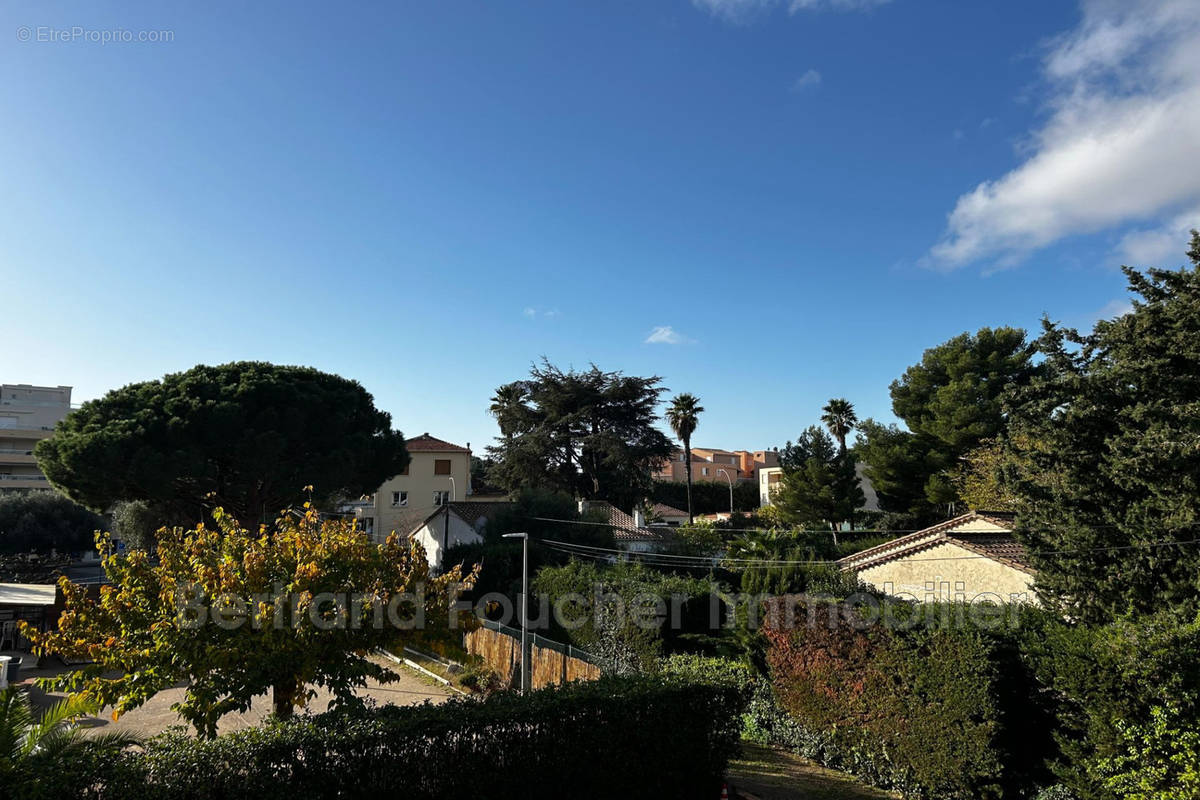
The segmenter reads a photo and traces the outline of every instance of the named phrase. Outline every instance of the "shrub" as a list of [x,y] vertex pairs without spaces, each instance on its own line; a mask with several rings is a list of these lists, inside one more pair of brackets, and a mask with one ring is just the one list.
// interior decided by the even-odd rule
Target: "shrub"
[[90,551],[94,544],[95,532],[105,527],[102,518],[58,493],[40,491],[20,494],[15,493],[0,497],[0,553],[27,553],[31,551],[46,553],[55,550],[62,552]]
[[743,694],[734,687],[650,678],[609,678],[540,690],[524,696],[501,692],[485,700],[457,699],[438,706],[388,707],[351,713],[330,713],[198,741],[178,733],[153,739],[144,754],[128,754],[104,786],[103,797],[138,797],[147,800],[220,800],[251,797],[257,800],[382,796],[429,800],[453,797],[521,798],[716,797],[727,760],[736,752]]
[[[790,737],[790,745],[807,756],[857,774],[877,784],[899,790],[907,796],[943,800],[1018,796],[1044,776],[1038,769],[1050,744],[1038,732],[1048,730],[1038,706],[1029,704],[1030,686],[1010,630],[991,632],[973,624],[961,606],[886,604],[895,625],[871,624],[855,607],[792,597],[770,600],[764,633],[769,643],[767,657],[775,697],[795,723],[786,725],[770,713],[763,713],[762,734]],[[772,699],[759,695],[751,704],[769,705]]]
[[[623,562],[604,566],[574,561],[561,567],[546,567],[536,574],[532,589],[535,596],[544,596],[552,608],[561,608],[564,617],[582,624],[565,628],[554,622],[549,635],[600,657],[609,671],[634,672],[652,670],[664,651],[669,651],[681,638],[710,632],[710,596],[716,587],[711,581],[663,572],[641,565]],[[673,598],[678,598],[680,627],[670,624]],[[661,601],[657,610],[653,601]]]
[[1192,788],[1189,795],[1182,788],[1200,763],[1197,738],[1189,733],[1200,729],[1200,622],[1181,619],[1171,611],[1100,626],[1074,626],[1056,622],[1022,626],[1028,658],[1053,704],[1061,753],[1053,767],[1061,782],[1082,800],[1114,800],[1118,798],[1198,797],[1200,789]]

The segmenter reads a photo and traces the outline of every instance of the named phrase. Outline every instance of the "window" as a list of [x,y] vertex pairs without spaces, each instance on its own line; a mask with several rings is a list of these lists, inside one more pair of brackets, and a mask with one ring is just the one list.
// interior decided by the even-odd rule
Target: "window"
[[408,502],[408,491],[392,491],[392,507],[399,507],[406,506]]
[[708,476],[709,474],[709,468],[707,467],[703,467],[702,470],[702,475],[704,476]]
[[374,519],[371,517],[363,517],[361,521],[363,531],[369,535],[374,533]]
[[436,459],[434,465],[434,475],[451,475],[451,463],[450,459]]
[[435,490],[433,493],[435,507],[439,507],[445,505],[449,499],[449,490]]

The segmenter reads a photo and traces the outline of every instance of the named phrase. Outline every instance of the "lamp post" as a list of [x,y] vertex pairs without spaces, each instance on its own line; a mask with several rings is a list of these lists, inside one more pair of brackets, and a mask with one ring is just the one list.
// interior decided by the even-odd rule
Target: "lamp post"
[[523,542],[523,557],[521,603],[521,693],[525,695],[531,688],[531,668],[528,644],[528,548],[529,538],[526,532],[502,534],[502,538],[520,538]]
[[718,474],[724,474],[729,483],[730,501],[730,513],[731,519],[734,512],[733,491],[732,480],[730,474],[723,468],[718,470]]
[[448,476],[451,488],[448,501],[444,506],[443,510],[444,518],[444,527],[442,547],[442,552],[443,556],[448,546],[449,522],[449,503],[454,501],[455,489],[455,482],[453,476]]

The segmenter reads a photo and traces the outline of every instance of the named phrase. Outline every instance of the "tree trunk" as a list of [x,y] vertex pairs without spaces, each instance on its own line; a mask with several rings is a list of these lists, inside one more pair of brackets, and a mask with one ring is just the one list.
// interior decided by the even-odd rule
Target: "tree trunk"
[[689,525],[694,524],[693,506],[692,497],[692,471],[690,441],[690,437],[684,438],[685,460],[685,467],[687,494],[687,506],[689,521]]
[[292,717],[294,713],[294,699],[296,691],[296,683],[294,679],[276,683],[273,687],[273,714],[280,719],[284,719]]

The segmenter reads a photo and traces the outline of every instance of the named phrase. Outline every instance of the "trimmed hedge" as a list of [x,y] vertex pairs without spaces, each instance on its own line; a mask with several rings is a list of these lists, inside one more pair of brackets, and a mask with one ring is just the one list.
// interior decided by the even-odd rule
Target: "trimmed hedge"
[[1053,748],[1044,709],[1032,702],[1032,679],[1020,656],[1013,629],[985,630],[972,624],[963,606],[888,604],[887,609],[897,624],[887,626],[865,619],[861,608],[804,598],[784,597],[770,600],[764,633],[768,641],[767,659],[775,698],[792,719],[784,721],[769,713],[770,698],[757,697],[752,705],[765,708],[762,736],[782,735],[806,755],[912,797],[963,800],[1023,796],[1030,787],[1047,781],[1043,764]]
[[386,707],[351,714],[331,712],[199,741],[178,732],[154,738],[143,753],[129,753],[104,777],[98,797],[149,800],[295,800],[305,798],[399,797],[430,800],[455,797],[518,798],[717,797],[726,762],[737,751],[744,691],[727,684],[640,677],[611,678],[536,691],[526,696],[502,692],[483,700],[460,698],[436,706]]

